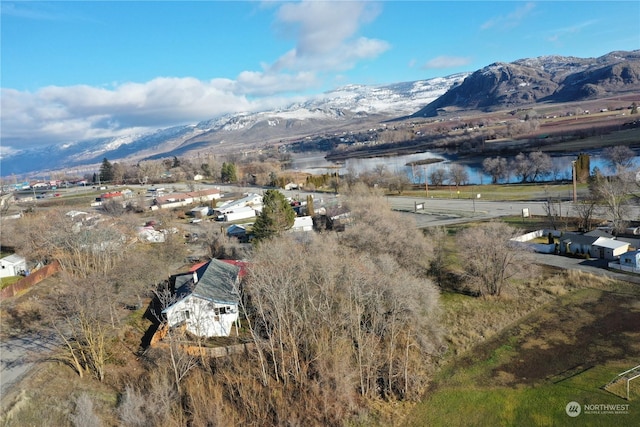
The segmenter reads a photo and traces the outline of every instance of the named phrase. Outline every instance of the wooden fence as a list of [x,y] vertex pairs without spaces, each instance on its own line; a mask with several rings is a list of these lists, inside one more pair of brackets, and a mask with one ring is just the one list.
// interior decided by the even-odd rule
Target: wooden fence
[[61,270],[61,267],[57,260],[35,271],[34,272],[0,291],[0,301],[12,297],[25,290],[31,287]]

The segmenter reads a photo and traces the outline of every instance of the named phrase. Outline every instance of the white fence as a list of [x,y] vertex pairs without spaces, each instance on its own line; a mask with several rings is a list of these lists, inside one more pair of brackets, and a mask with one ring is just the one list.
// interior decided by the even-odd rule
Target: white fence
[[637,268],[629,266],[622,265],[617,261],[613,261],[615,262],[610,262],[608,263],[608,267],[613,269],[620,270],[633,273],[640,274],[640,268]]

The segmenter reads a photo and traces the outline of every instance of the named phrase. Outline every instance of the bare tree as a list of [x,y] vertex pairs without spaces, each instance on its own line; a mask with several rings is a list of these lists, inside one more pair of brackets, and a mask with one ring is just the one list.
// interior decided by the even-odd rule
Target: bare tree
[[615,232],[619,232],[625,229],[628,219],[628,206],[630,201],[635,179],[634,173],[630,171],[623,171],[613,176],[604,176],[600,174],[596,174],[591,183],[590,190],[592,195],[604,209],[604,213],[611,224]]
[[491,222],[464,229],[458,236],[458,246],[466,258],[463,264],[468,280],[478,285],[481,294],[499,296],[510,279],[520,272],[524,272],[527,266],[532,265],[527,259],[528,250],[523,246],[516,243],[511,240],[517,234],[514,228],[502,222]]
[[422,233],[416,233],[416,224],[396,212],[391,211],[385,202],[382,196],[373,192],[349,193],[344,204],[350,210],[351,224],[342,235],[342,244],[357,250],[374,254],[390,254],[402,267],[424,277],[429,269],[429,260],[432,254],[433,246]]
[[452,164],[449,166],[448,177],[449,182],[453,184],[457,187],[466,184],[469,180],[469,175],[467,170],[462,166],[458,164]]
[[388,185],[389,190],[401,194],[410,186],[410,182],[408,176],[403,173],[399,172],[394,174],[389,178]]
[[[398,266],[397,262],[387,254],[362,253],[341,245],[333,234],[325,234],[304,242],[294,241],[284,236],[258,248],[252,261],[245,289],[249,303],[251,326],[263,367],[263,381],[282,383],[288,388],[313,388],[319,383],[342,384],[333,390],[344,395],[335,401],[346,402],[351,390],[368,397],[409,397],[424,388],[424,358],[439,352],[439,329],[437,323],[437,292],[429,282]],[[294,274],[297,280],[289,280]]]
[[499,181],[508,178],[508,164],[506,159],[502,157],[496,157],[494,158],[488,158],[483,161],[482,165],[484,172],[491,176],[493,185]]
[[429,173],[429,179],[432,185],[437,186],[442,186],[446,177],[446,170],[442,167],[437,167]]
[[597,207],[597,200],[591,195],[586,197],[581,198],[578,203],[573,205],[573,210],[579,221],[579,229],[586,231],[590,231],[593,227],[593,222]]
[[540,151],[537,151],[529,153],[528,158],[530,162],[531,166],[531,181],[535,181],[547,175],[552,171],[553,167],[553,163],[549,155]]
[[532,166],[529,158],[523,153],[519,153],[511,162],[511,168],[515,176],[519,178],[522,183],[526,182],[530,179],[532,172]]
[[636,154],[632,149],[625,145],[616,145],[618,146],[607,147],[602,150],[602,157],[608,161],[611,169],[615,173],[621,172],[622,170],[631,168],[633,164]]
[[103,301],[106,291],[96,280],[83,280],[82,283],[76,282],[69,276],[66,280],[73,283],[73,287],[70,291],[59,296],[50,304],[52,317],[51,323],[60,341],[60,351],[58,355],[58,359],[73,368],[81,378],[86,372],[91,374],[100,381],[105,380],[106,366],[110,356],[109,352],[108,341],[113,331],[110,320],[110,314],[105,304],[96,304],[96,301]]

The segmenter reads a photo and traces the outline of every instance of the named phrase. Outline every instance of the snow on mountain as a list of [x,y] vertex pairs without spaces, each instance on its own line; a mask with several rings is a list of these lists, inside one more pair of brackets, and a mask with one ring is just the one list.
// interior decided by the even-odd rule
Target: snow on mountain
[[[222,115],[199,123],[162,129],[149,133],[78,141],[34,149],[20,150],[3,150],[0,154],[2,161],[2,175],[31,173],[90,164],[99,164],[104,157],[114,160],[154,158],[186,152],[194,146],[205,146],[216,142],[230,141],[228,135],[237,134],[236,139],[260,138],[250,134],[253,127],[264,137],[265,127],[273,129],[276,138],[283,132],[291,132],[294,125],[299,133],[305,131],[305,123],[309,124],[309,131],[318,131],[319,127],[375,115],[385,116],[391,118],[410,114],[444,94],[451,87],[462,82],[469,72],[426,80],[376,86],[348,85],[276,110]],[[223,139],[221,132],[227,135]]]

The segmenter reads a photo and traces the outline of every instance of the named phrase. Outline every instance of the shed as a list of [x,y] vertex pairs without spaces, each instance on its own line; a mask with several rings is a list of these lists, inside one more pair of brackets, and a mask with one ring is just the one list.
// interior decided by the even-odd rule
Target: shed
[[5,277],[18,276],[27,272],[26,258],[16,254],[13,254],[0,259],[0,277]]
[[597,252],[596,257],[603,259],[611,260],[616,259],[621,255],[628,251],[629,247],[629,243],[616,240],[608,238],[600,237],[594,242],[592,246]]

